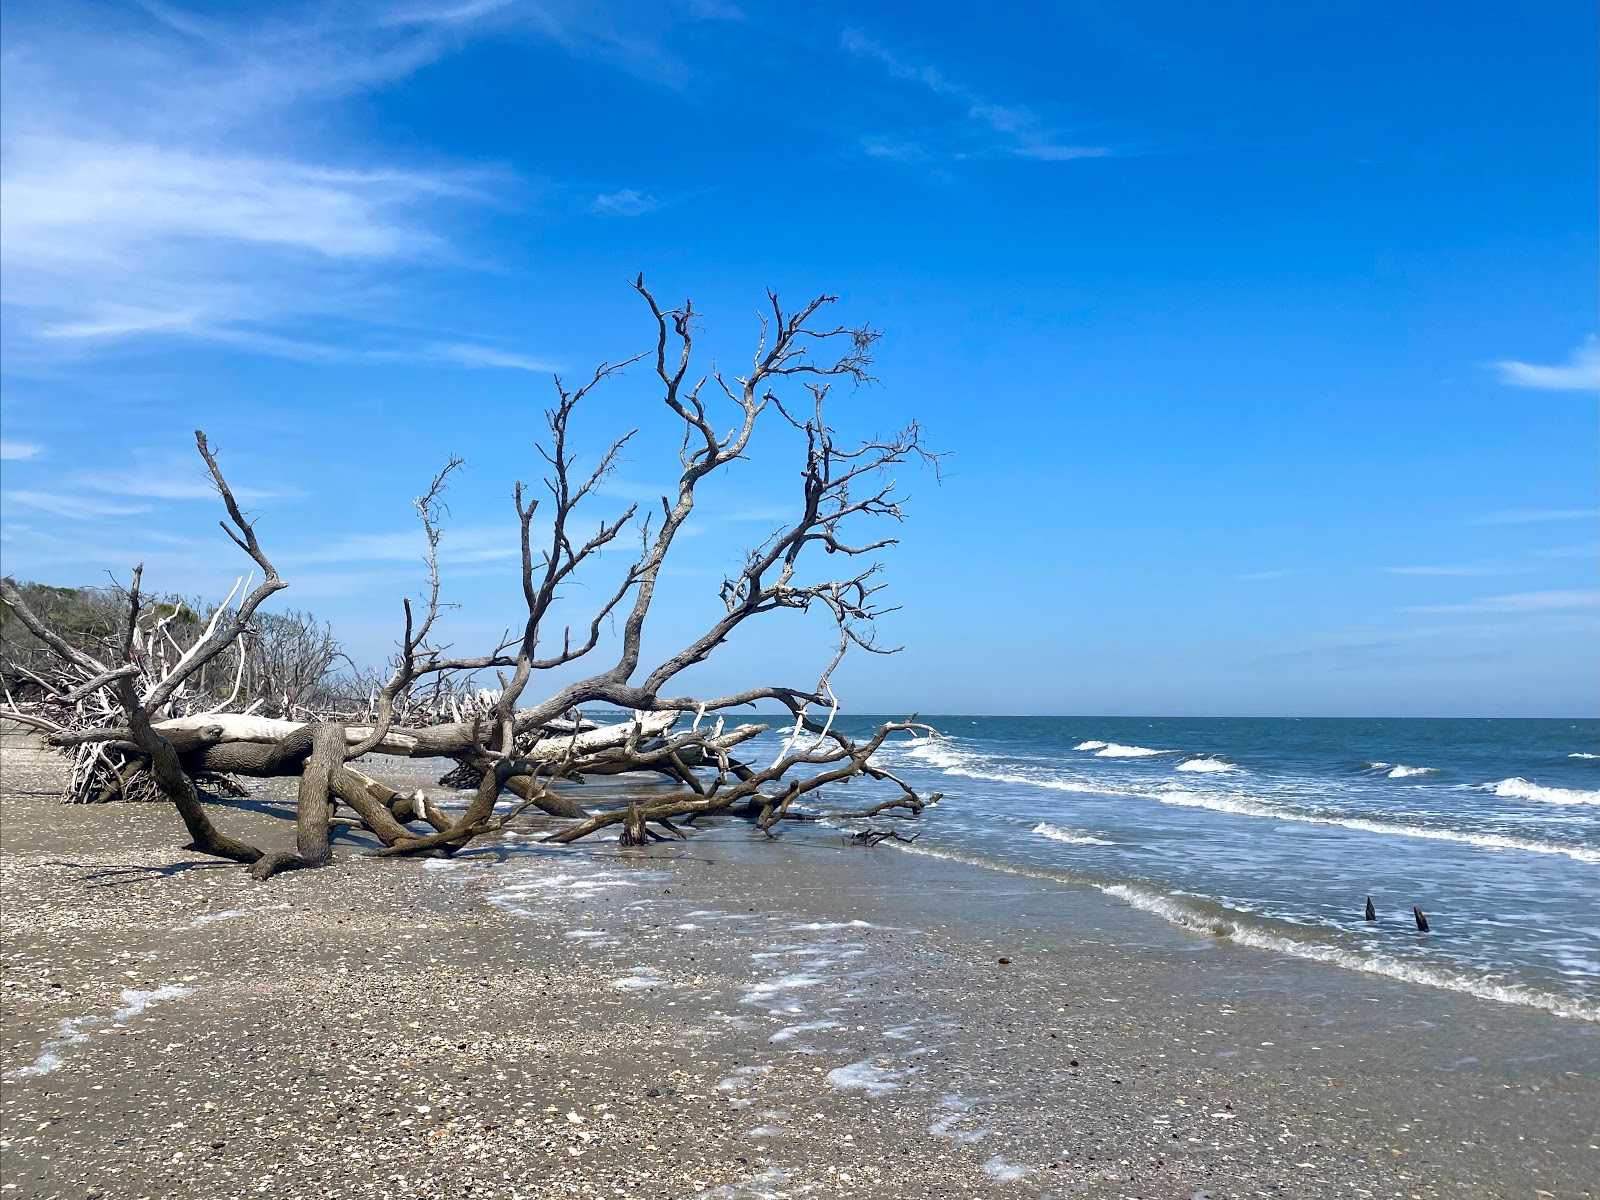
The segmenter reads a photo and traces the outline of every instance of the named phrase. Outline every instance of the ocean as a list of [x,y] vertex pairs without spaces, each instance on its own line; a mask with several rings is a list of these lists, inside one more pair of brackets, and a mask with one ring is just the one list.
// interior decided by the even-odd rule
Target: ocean
[[[1600,1021],[1600,723],[1593,720],[1355,719],[1198,719],[946,716],[924,718],[946,736],[898,739],[876,760],[918,790],[945,795],[918,823],[917,841],[888,847],[1101,891],[1186,928],[1271,952]],[[824,809],[879,791],[857,784],[827,796]],[[854,737],[871,727],[864,718],[840,726]],[[1431,931],[1417,930],[1413,906],[1424,911]],[[1378,919],[1364,919],[1369,895]]]

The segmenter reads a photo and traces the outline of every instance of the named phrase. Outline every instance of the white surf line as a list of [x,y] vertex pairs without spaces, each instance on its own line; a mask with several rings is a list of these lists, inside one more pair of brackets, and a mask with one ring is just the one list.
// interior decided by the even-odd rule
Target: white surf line
[[[1600,863],[1600,850],[1495,834],[1474,834],[1354,816],[1319,815],[1278,808],[1253,798],[1172,791],[1152,792],[1063,780],[1034,778],[1013,773],[974,770],[961,765],[941,766],[945,774],[1069,793],[1121,796],[1248,817],[1272,819],[1343,828],[1380,835],[1422,838],[1474,845],[1487,849],[1563,855],[1584,863]],[[1600,804],[1600,794],[1540,787],[1519,779],[1483,785],[1483,790],[1492,790],[1503,798],[1533,798],[1559,804]],[[1392,763],[1374,763],[1369,766],[1391,769]]]
[[63,1065],[62,1051],[89,1042],[90,1035],[85,1028],[97,1024],[120,1025],[139,1016],[153,1004],[190,995],[195,989],[176,984],[149,990],[123,989],[120,994],[125,1006],[108,1017],[93,1015],[61,1020],[56,1037],[47,1041],[32,1064],[6,1072],[4,1078],[37,1077],[52,1073]]
[[1587,863],[1600,863],[1600,851],[1549,842],[1515,838],[1499,834],[1478,834],[1351,816],[1318,815],[1277,808],[1252,799],[1214,796],[1185,792],[1168,792],[1152,797],[1164,804],[1182,807],[1198,808],[1241,816],[1289,821],[1307,824],[1338,827],[1386,836],[1397,836],[1446,841],[1488,849],[1562,855]]
[[884,843],[901,852],[959,862],[982,869],[1074,887],[1092,888],[1180,927],[1247,946],[1423,986],[1468,994],[1487,1000],[1545,1010],[1561,1017],[1600,1022],[1600,1005],[1584,999],[1542,992],[1517,984],[1497,984],[1486,975],[1471,975],[1470,968],[1458,970],[1431,969],[1422,964],[1400,961],[1365,952],[1305,942],[1279,934],[1252,929],[1231,917],[1205,914],[1179,898],[1134,884],[1106,883],[1065,879],[1049,871],[995,861],[959,852],[936,850],[920,842],[914,844]]

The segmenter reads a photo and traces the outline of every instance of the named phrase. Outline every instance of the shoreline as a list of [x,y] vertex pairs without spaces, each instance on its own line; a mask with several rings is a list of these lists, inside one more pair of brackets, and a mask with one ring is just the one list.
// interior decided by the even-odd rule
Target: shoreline
[[[444,862],[369,861],[341,837],[336,866],[255,884],[238,868],[188,856],[166,805],[62,806],[49,795],[53,761],[8,739],[4,751],[5,1069],[27,1068],[53,1052],[59,1066],[5,1081],[5,1195],[648,1196],[1480,1196],[1595,1196],[1600,1033],[1592,1025],[1207,939],[1102,895],[941,859],[848,846],[826,829],[793,830],[771,844],[735,821],[705,826],[686,843],[625,852],[604,842],[555,851],[515,837]],[[268,821],[230,804],[229,826]]]

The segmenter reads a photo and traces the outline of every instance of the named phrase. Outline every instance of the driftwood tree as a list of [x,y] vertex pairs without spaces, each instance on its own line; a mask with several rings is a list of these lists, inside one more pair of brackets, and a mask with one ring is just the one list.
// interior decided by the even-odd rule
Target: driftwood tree
[[[868,328],[820,323],[835,298],[826,295],[790,312],[769,292],[757,349],[744,376],[694,375],[696,314],[691,304],[664,310],[639,278],[634,285],[654,323],[654,346],[634,359],[601,366],[575,390],[556,380],[556,402],[544,415],[545,498],[518,483],[514,492],[525,612],[520,632],[476,655],[453,654],[435,639],[442,604],[439,556],[441,497],[460,460],[449,461],[416,504],[425,540],[429,584],[422,604],[403,603],[403,630],[392,670],[358,711],[323,711],[310,720],[266,717],[195,683],[260,628],[263,603],[287,586],[243,513],[203,432],[195,441],[227,514],[222,527],[260,574],[216,610],[179,655],[168,652],[167,614],[146,607],[135,567],[119,630],[99,655],[74,645],[31,609],[16,586],[0,583],[10,610],[53,656],[54,671],[36,702],[11,701],[5,714],[34,725],[64,752],[104,756],[124,791],[145,780],[177,808],[196,851],[249,864],[257,876],[330,862],[330,822],[342,804],[376,840],[379,855],[450,855],[531,809],[571,820],[546,836],[569,843],[618,824],[624,845],[683,835],[682,823],[710,813],[737,813],[769,831],[782,820],[811,819],[796,803],[832,783],[862,776],[894,784],[899,793],[856,817],[890,811],[914,817],[929,802],[873,760],[894,732],[929,730],[910,719],[883,725],[861,742],[839,733],[831,677],[848,651],[890,653],[873,640],[882,586],[874,553],[894,543],[892,536],[852,540],[866,521],[902,518],[890,468],[912,459],[933,463],[915,423],[892,435],[841,446],[825,415],[830,388],[867,382],[877,335]],[[662,572],[710,474],[743,458],[762,422],[784,422],[806,447],[793,514],[720,585],[720,611],[694,639],[660,662],[644,659],[644,636]],[[588,471],[579,471],[570,436],[574,412],[619,372],[642,362],[652,368],[662,402],[682,428],[676,493],[661,498],[659,513],[630,508],[577,529],[633,433],[617,439]],[[721,696],[678,693],[678,676],[711,656],[746,621],[781,610],[823,613],[838,636],[834,650],[813,684],[762,683]],[[229,836],[215,827],[201,790],[228,776],[299,776],[295,848],[271,852]],[[404,795],[351,764],[372,755],[455,760],[451,778],[473,786],[465,808],[445,808],[422,792]],[[640,548],[584,625],[551,630],[558,599],[584,566],[628,533]],[[675,785],[619,807],[586,808],[563,783],[632,771],[652,771]],[[771,729],[766,723],[727,724],[725,712],[762,701],[788,711],[782,748],[766,767],[741,761],[738,748]],[[530,684],[598,656],[605,641],[607,662],[530,703]],[[579,715],[586,704],[626,710],[626,721],[596,726]],[[804,569],[817,560],[852,565],[843,577],[810,582]],[[459,687],[489,673],[498,679],[494,691]]]

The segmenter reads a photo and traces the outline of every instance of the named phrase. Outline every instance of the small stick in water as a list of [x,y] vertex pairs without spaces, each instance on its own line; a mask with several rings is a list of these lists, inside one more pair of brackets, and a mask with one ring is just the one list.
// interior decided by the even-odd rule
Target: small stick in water
[[1376,922],[1376,910],[1372,899],[1369,895],[1366,900],[1365,911],[1365,920],[1369,922]]
[[1420,907],[1414,906],[1413,911],[1417,929],[1422,932],[1430,932],[1429,924],[1425,916]]

